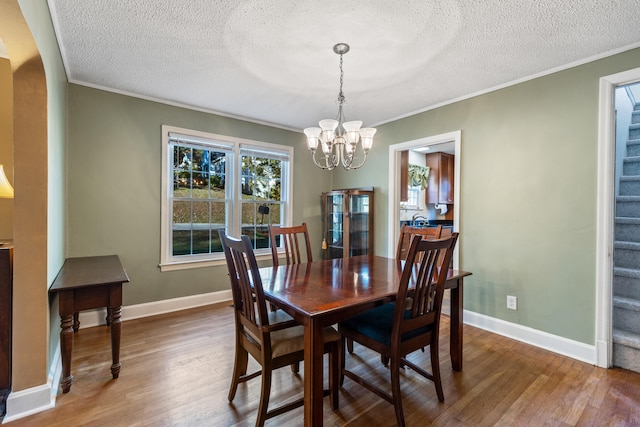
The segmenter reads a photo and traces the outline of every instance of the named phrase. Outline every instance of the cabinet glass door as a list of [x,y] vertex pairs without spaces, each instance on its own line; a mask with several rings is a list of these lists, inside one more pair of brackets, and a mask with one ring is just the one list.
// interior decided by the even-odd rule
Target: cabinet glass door
[[349,232],[350,247],[349,248],[349,256],[364,255],[368,253],[369,243],[369,220],[370,198],[368,194],[357,194],[349,196],[350,227]]
[[325,219],[327,226],[328,254],[328,258],[339,258],[343,256],[344,241],[344,237],[343,233],[344,229],[344,194],[337,194],[335,195],[328,195],[326,199],[326,212],[327,216]]

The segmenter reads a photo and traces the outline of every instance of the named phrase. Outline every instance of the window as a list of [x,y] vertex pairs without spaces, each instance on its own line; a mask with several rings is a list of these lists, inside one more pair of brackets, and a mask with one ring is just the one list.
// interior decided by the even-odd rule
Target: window
[[218,235],[218,229],[225,229],[232,235],[247,234],[252,242],[257,255],[269,254],[268,223],[285,225],[290,217],[291,165],[293,149],[289,147],[163,126],[163,182],[161,267],[163,271],[189,267],[196,263],[200,265],[211,265],[224,258]]
[[405,206],[408,209],[420,209],[420,198],[421,190],[420,186],[408,186],[407,199]]

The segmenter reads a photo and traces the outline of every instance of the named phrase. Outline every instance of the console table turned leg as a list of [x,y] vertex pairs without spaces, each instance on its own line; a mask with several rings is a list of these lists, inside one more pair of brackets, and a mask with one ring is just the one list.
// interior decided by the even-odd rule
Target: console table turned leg
[[71,359],[73,340],[73,315],[65,315],[61,317],[61,338],[62,374],[62,378],[60,383],[63,393],[69,392],[73,381],[73,377],[71,374]]
[[117,379],[121,368],[121,364],[119,361],[121,331],[121,306],[113,308],[109,308],[110,316],[111,339],[112,355],[112,362],[111,370],[113,379]]

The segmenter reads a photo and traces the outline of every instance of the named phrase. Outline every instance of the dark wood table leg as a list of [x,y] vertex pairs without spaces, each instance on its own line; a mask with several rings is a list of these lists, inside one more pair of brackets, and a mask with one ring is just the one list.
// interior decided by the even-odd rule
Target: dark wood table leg
[[121,330],[121,307],[116,307],[109,310],[111,314],[110,324],[111,336],[112,360],[111,371],[113,379],[117,379],[121,368],[121,364],[119,361],[120,344]]
[[61,329],[60,338],[62,365],[62,376],[60,384],[63,393],[69,392],[74,378],[71,374],[71,359],[73,343],[74,323],[74,295],[74,291],[63,291],[59,293],[59,309],[61,320]]
[[63,393],[69,392],[73,381],[73,377],[71,374],[71,358],[73,342],[73,315],[61,316],[61,327],[62,328],[60,337],[61,343],[62,371],[62,378],[60,383]]
[[110,327],[111,335],[112,363],[111,370],[113,379],[118,378],[121,367],[119,359],[121,334],[121,317],[122,295],[122,283],[112,284],[109,288],[109,304],[107,308],[108,316],[108,320]]
[[80,324],[79,319],[79,312],[74,312],[73,319],[73,330],[74,332],[78,332]]
[[323,358],[324,340],[322,331],[323,329],[321,322],[313,318],[307,318],[304,325],[305,329],[305,343],[304,390],[304,425],[318,427],[323,425]]
[[457,281],[457,285],[451,289],[451,304],[450,327],[450,354],[452,365],[454,371],[462,371],[463,363],[463,279],[459,278]]

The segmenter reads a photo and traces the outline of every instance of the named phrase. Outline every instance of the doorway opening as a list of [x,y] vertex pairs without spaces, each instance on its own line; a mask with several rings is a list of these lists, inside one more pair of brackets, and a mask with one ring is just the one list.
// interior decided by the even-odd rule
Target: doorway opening
[[612,343],[611,366],[640,372],[640,336],[637,325],[640,320],[640,82],[616,87],[615,92],[616,131],[615,136],[615,202],[613,232],[612,320]]
[[616,213],[617,187],[616,162],[616,112],[614,107],[616,103],[615,92],[618,87],[629,85],[640,81],[640,68],[600,78],[598,154],[597,219],[596,268],[596,323],[595,328],[596,362],[597,366],[608,368],[612,366],[613,360],[613,334],[614,294],[613,290],[614,270],[614,234],[616,218],[620,211]]
[[[421,147],[428,147],[446,143],[453,145],[454,161],[454,188],[453,205],[455,206],[453,218],[453,231],[460,231],[460,192],[461,130],[451,132],[391,145],[389,149],[389,196],[388,217],[391,225],[388,229],[388,242],[398,242],[400,226],[400,212],[401,208],[400,201],[400,190],[401,180],[400,176],[401,156],[402,152],[408,150],[414,150]],[[459,254],[459,248],[456,247],[453,257],[453,262],[454,268],[458,268]],[[388,257],[395,257],[396,245],[388,245]]]

